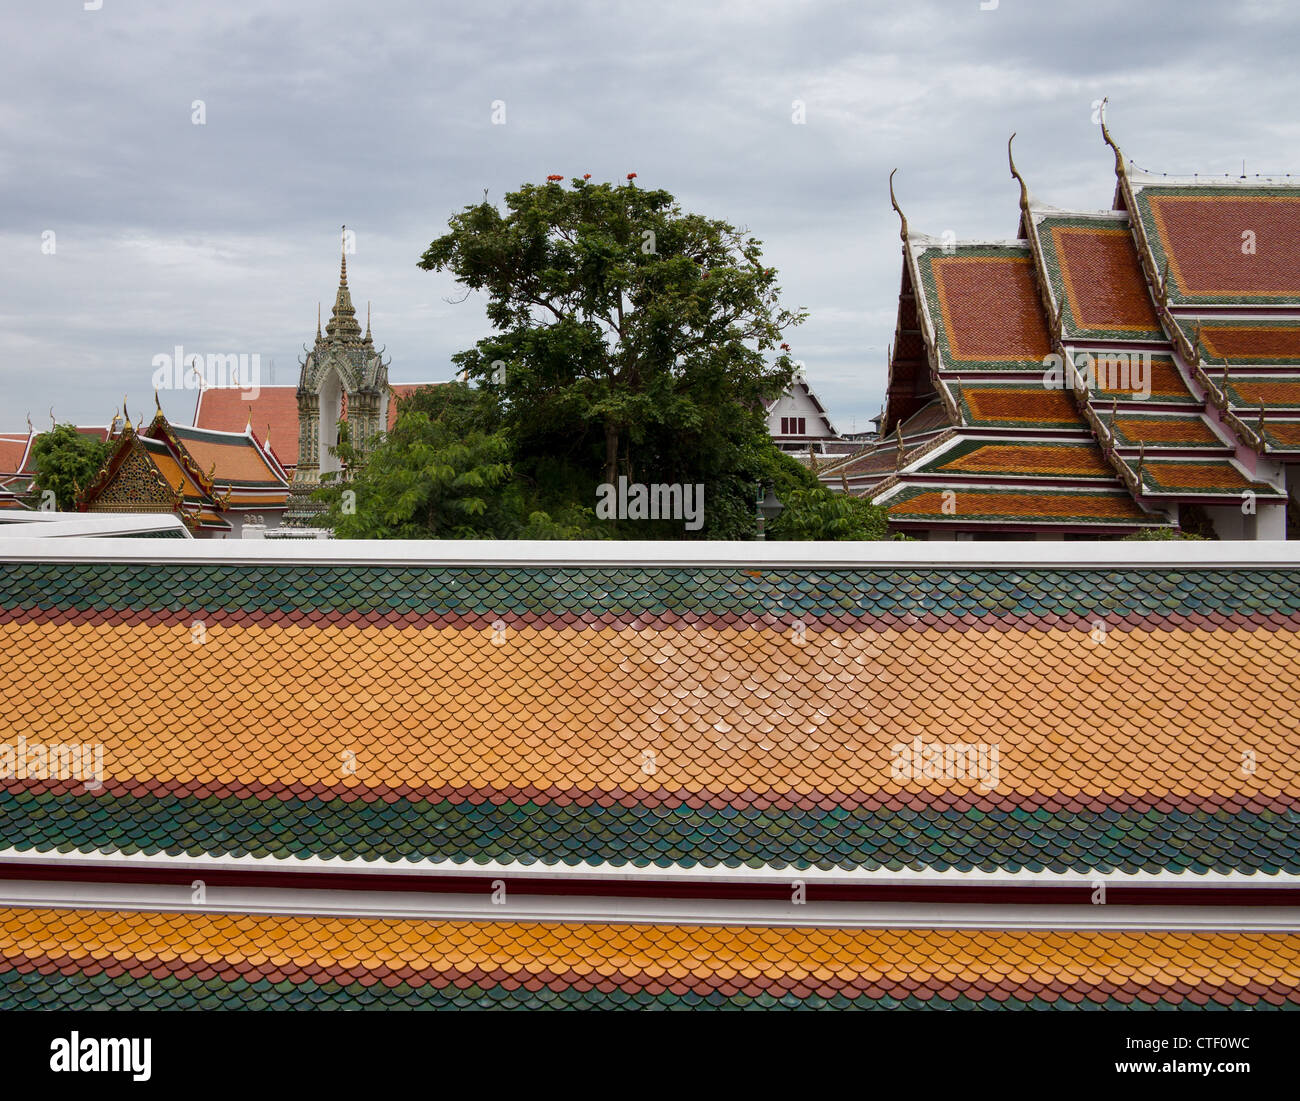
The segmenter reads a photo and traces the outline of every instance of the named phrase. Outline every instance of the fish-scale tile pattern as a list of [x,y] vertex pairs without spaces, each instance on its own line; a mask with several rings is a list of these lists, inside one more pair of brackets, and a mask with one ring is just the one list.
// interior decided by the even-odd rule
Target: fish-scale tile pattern
[[697,925],[393,919],[36,909],[0,909],[0,1007],[7,1009],[146,1008],[152,1009],[717,1008],[862,1008],[1101,1009],[1300,1008],[1300,936],[1255,933],[1067,932]]
[[[925,869],[1300,872],[1297,757],[1300,715],[1300,570],[1082,569],[521,569],[426,567],[58,563],[11,563],[0,574],[0,674],[11,702],[0,719],[0,767],[14,778],[0,781],[0,837],[20,851],[323,857],[414,863]],[[102,753],[102,783],[51,762],[52,747],[87,745]]]

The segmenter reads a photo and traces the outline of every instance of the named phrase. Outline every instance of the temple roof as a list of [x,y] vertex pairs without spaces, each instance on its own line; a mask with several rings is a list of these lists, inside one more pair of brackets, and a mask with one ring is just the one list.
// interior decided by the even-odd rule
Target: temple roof
[[1078,339],[1120,341],[1165,341],[1126,219],[1121,221],[1111,217],[1057,214],[1036,217],[1037,237],[1053,303],[1062,317],[1064,336]]
[[1129,181],[1156,272],[1168,271],[1168,299],[1171,306],[1252,305],[1285,304],[1300,305],[1300,271],[1294,259],[1300,252],[1300,180],[1285,186],[1261,186],[1233,181],[1198,180],[1175,185],[1130,173]]
[[1033,274],[1033,262],[1025,245],[961,243],[949,249],[935,245],[916,246],[916,262],[924,292],[925,311],[936,338],[939,370],[1031,370],[1041,377],[1044,357],[1051,352],[1051,339],[1044,321]]
[[[265,444],[268,440],[276,457],[287,470],[293,470],[298,464],[299,440],[297,385],[261,386],[255,397],[246,397],[247,391],[237,387],[210,387],[200,391],[194,415],[194,427],[240,433],[251,423],[255,437]],[[423,387],[440,385],[434,382],[390,384],[391,395],[399,399]],[[389,400],[387,428],[391,431],[397,417],[397,401]]]
[[[336,1003],[365,987],[384,1005],[676,1003],[706,993],[724,1006],[764,992],[811,1005],[831,996],[866,1006],[902,993],[944,1001],[1042,1004],[1044,977],[1105,999],[1300,1001],[1295,981],[1269,972],[1286,950],[1213,924],[1194,935],[1171,928],[1206,898],[1266,922],[1256,902],[1300,884],[1300,775],[1292,749],[1300,731],[1300,681],[1276,673],[1300,664],[1300,569],[1276,553],[1247,558],[1213,545],[1135,546],[1122,563],[1042,548],[986,548],[939,565],[922,544],[804,547],[795,565],[781,546],[478,546],[259,546],[176,542],[130,553],[79,544],[61,552],[0,543],[0,677],[11,690],[0,738],[102,746],[102,777],[19,776],[0,785],[0,828],[11,879],[29,871],[40,897],[0,909],[0,1003],[26,1005],[41,984],[47,1006],[141,997],[149,974],[156,1005]],[[997,770],[912,775],[899,765],[918,745],[998,747]],[[1115,930],[1077,927],[1097,876],[1121,903],[1129,882],[1153,895]],[[168,911],[146,894],[170,875],[236,887],[221,905]],[[921,889],[943,892],[912,926],[882,930],[876,908]],[[998,930],[972,917],[937,941],[926,928],[958,902],[994,900]],[[1076,493],[1079,514],[1135,507],[1125,494]],[[499,879],[510,911],[468,913],[470,891],[485,901]],[[790,879],[808,884],[810,910],[790,913]],[[642,909],[667,900],[679,907],[670,921]],[[1006,973],[975,950],[1010,953]],[[1145,972],[1143,945],[1159,955],[1159,976]],[[1259,770],[1240,768],[1240,744],[1258,756]],[[514,979],[533,965],[545,971],[524,988]]]

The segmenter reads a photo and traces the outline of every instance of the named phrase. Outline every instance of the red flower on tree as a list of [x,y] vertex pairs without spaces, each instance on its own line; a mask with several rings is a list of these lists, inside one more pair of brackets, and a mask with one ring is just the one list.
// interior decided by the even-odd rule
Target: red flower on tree
[[586,180],[591,178],[591,174],[590,173],[586,173],[583,175],[583,179]]
[[790,349],[790,344],[783,342],[780,344],[780,348],[784,351],[788,352]]
[[637,173],[634,172],[627,174],[627,180],[630,181],[637,177]]
[[546,177],[548,182],[562,181],[564,176],[560,175],[549,175]]

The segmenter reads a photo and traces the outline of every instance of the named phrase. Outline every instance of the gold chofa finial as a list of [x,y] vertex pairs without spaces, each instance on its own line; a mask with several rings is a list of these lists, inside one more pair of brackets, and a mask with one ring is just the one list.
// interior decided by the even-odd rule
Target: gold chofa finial
[[897,201],[893,186],[893,178],[898,169],[896,168],[890,172],[889,183],[889,187],[891,204],[893,208],[897,213],[900,219],[900,238],[906,244],[908,240],[908,226],[906,218],[901,209]]
[[1008,141],[1007,149],[1009,166],[1012,177],[1020,184],[1020,204],[1022,211],[1028,212],[1029,198],[1028,188],[1024,179],[1018,170],[1015,164],[1012,151],[1012,143],[1017,133],[1013,132]]
[[1118,146],[1111,136],[1107,126],[1105,114],[1108,103],[1108,97],[1104,97],[1100,103],[1098,115],[1102,134],[1104,142],[1112,149],[1115,157],[1115,172],[1122,177],[1125,173],[1123,156]]

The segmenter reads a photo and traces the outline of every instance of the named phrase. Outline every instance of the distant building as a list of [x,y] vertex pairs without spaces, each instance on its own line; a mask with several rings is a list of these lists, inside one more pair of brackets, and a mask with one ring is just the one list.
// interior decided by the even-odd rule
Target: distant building
[[836,453],[843,441],[830,422],[828,413],[800,370],[795,376],[789,389],[765,405],[769,434],[779,449],[803,459],[811,453],[820,456]]
[[245,524],[279,526],[288,502],[289,478],[270,450],[247,427],[244,433],[223,432],[170,424],[159,408],[150,424],[138,432],[127,419],[112,441],[110,458],[78,500],[79,511],[97,513],[172,513],[180,517],[196,536],[212,538],[240,538]]
[[891,528],[928,539],[1117,537],[1149,528],[1184,528],[1226,539],[1281,539],[1300,531],[1300,181],[1160,177],[1133,170],[1102,127],[1115,158],[1116,187],[1111,211],[1066,211],[1033,201],[1020,173],[1020,222],[1012,240],[952,242],[911,232],[900,209],[904,269],[880,440],[817,470],[822,483],[868,497],[889,509]]

